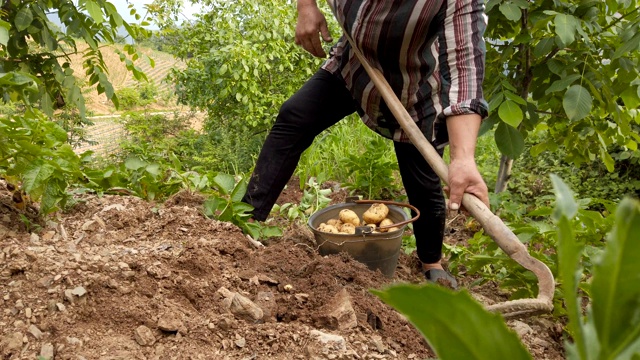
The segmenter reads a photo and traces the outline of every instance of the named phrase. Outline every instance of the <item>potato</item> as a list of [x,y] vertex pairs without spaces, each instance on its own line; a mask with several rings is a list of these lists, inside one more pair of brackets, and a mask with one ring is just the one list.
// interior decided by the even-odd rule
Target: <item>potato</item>
[[322,232],[331,233],[339,233],[338,229],[335,227],[334,226],[323,223],[322,223],[318,226],[317,230]]
[[330,225],[331,225],[339,229],[342,224],[344,223],[341,220],[337,219],[329,219],[328,221],[327,219],[327,224]]
[[387,217],[389,211],[388,207],[384,204],[380,203],[374,203],[369,209],[365,211],[363,215],[363,219],[365,223],[373,223],[377,224]]
[[339,216],[340,220],[344,223],[349,223],[354,225],[355,226],[359,226],[360,224],[360,219],[359,219],[357,214],[353,211],[348,209],[344,209],[340,211]]
[[341,233],[351,234],[355,234],[355,231],[356,229],[354,225],[350,223],[344,223],[339,229]]
[[[380,222],[379,226],[381,227],[391,225],[395,223],[391,220],[392,219],[387,218],[385,218]],[[379,229],[379,231],[384,232],[390,231],[387,229]]]

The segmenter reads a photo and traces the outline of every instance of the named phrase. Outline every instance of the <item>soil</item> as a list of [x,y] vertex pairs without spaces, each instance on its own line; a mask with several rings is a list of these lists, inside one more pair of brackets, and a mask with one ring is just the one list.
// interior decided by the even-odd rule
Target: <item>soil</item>
[[[11,194],[0,180],[0,358],[5,359],[115,359],[423,359],[435,356],[419,333],[400,315],[368,292],[371,288],[381,288],[393,282],[423,282],[415,254],[402,254],[393,279],[389,279],[343,254],[322,257],[315,250],[312,232],[300,225],[287,225],[284,236],[256,249],[235,225],[206,218],[200,212],[203,196],[184,192],[175,195],[163,204],[151,203],[134,197],[83,195],[72,209],[40,225],[26,210],[18,210],[12,205]],[[508,321],[536,359],[562,359],[562,328],[548,316]],[[471,288],[474,279],[461,278],[459,282],[478,298],[487,303],[504,300],[504,295],[493,283]],[[474,234],[464,227],[464,219],[454,219],[446,241],[460,244]],[[294,178],[279,198],[278,203],[299,202],[302,195]],[[333,203],[343,202],[347,192],[340,190],[333,194]]]

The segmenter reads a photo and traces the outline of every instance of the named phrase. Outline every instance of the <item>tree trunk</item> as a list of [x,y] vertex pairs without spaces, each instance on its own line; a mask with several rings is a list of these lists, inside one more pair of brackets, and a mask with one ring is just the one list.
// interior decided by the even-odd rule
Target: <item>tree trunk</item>
[[506,155],[502,155],[500,163],[500,166],[496,182],[495,193],[499,193],[505,191],[509,180],[511,176],[513,161],[513,159],[508,158]]

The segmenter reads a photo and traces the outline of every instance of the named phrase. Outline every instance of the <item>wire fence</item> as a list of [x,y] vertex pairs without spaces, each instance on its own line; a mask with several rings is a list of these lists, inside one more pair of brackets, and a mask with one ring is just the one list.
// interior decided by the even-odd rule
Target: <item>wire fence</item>
[[84,143],[75,149],[78,154],[89,150],[93,151],[96,155],[104,157],[111,155],[119,154],[121,150],[120,145],[123,139],[125,139],[127,134],[122,124],[117,121],[119,116],[109,117],[92,118],[91,120],[94,124],[86,129],[86,139],[90,141],[90,143]]

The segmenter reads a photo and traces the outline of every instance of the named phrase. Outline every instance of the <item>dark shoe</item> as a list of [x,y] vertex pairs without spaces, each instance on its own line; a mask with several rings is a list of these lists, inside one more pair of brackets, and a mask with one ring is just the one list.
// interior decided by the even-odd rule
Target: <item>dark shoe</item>
[[456,290],[457,288],[457,282],[455,278],[449,273],[443,270],[439,269],[429,269],[424,272],[424,275],[427,281],[433,283]]

